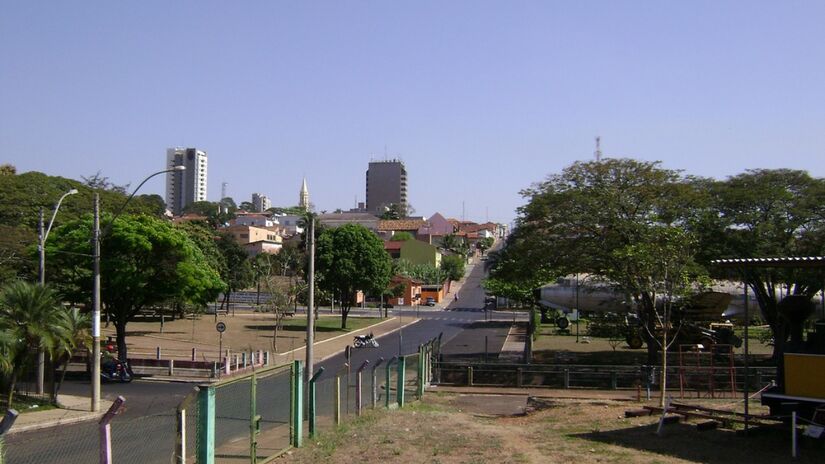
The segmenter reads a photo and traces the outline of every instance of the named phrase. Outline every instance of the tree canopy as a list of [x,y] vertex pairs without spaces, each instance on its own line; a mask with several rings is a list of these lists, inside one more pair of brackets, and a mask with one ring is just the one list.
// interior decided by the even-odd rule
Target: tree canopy
[[[126,358],[125,330],[128,323],[141,309],[175,300],[197,305],[204,305],[213,300],[225,286],[216,270],[211,267],[200,250],[185,233],[174,228],[170,223],[144,215],[140,216],[122,216],[113,223],[107,235],[101,238],[101,290],[102,310],[108,313],[116,328],[119,355]],[[56,239],[47,243],[47,253],[60,271],[55,281],[65,297],[74,302],[89,303],[92,283],[91,235],[92,217],[85,217],[64,225],[53,231]],[[108,217],[100,222],[106,225]]]
[[[0,210],[0,271],[0,283],[9,281],[16,278],[31,278],[36,275],[37,263],[36,245],[39,210],[42,208],[48,221],[56,203],[60,197],[71,189],[77,189],[79,193],[65,197],[54,222],[54,227],[77,219],[93,210],[94,193],[100,194],[101,211],[116,211],[128,198],[119,190],[94,189],[78,181],[32,171],[20,174],[11,174],[0,176],[0,196],[3,206]],[[124,211],[125,214],[145,214],[159,218],[165,210],[162,199],[156,195],[137,195],[129,203]],[[96,186],[113,188],[108,181],[97,181]],[[47,256],[47,264],[51,259]],[[46,270],[50,272],[48,264]],[[53,241],[50,235],[49,242]]]
[[713,259],[800,256],[822,256],[825,248],[825,180],[811,177],[807,172],[787,169],[767,170],[759,169],[747,171],[723,181],[701,181],[701,203],[690,225],[700,238],[702,252],[696,258],[718,277],[744,279],[755,296],[765,321],[772,329],[775,341],[775,354],[780,354],[790,334],[790,323],[780,310],[782,296],[802,296],[794,300],[804,304],[823,288],[823,272],[806,269],[782,268],[753,269],[737,274],[711,267],[708,262]]
[[341,296],[342,304],[342,328],[346,328],[347,315],[358,291],[376,294],[383,292],[389,284],[392,266],[391,259],[384,249],[382,241],[378,237],[363,226],[355,224],[348,224],[337,228],[330,228],[323,231],[317,241],[316,261],[317,283],[320,288]]

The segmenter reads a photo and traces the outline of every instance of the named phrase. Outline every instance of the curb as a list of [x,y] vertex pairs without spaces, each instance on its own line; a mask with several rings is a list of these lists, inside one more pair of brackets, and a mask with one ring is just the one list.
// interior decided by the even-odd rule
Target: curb
[[44,421],[17,427],[13,427],[6,433],[10,435],[27,432],[60,426],[67,425],[94,420],[99,419],[105,412],[111,406],[112,402],[105,402],[101,401],[101,408],[102,412],[90,412],[80,415],[68,418],[63,418]]
[[[154,382],[186,383],[197,384],[206,384],[213,383],[226,378],[222,376],[222,379],[214,378],[198,378],[176,377],[168,377],[157,375],[159,376],[149,376],[136,378],[136,380]],[[420,321],[421,320],[417,318],[399,327],[396,327],[382,334],[379,338],[393,333],[403,328],[407,327]],[[321,358],[316,358],[315,363],[322,362],[337,355],[346,348],[343,348]],[[331,338],[320,341],[315,344],[317,346],[329,341],[332,341],[343,337],[352,336],[352,333],[346,333]],[[370,329],[390,322],[394,322],[395,317],[363,328],[356,332]],[[293,353],[306,348],[305,345],[283,353],[278,353],[277,356],[288,356]],[[290,363],[286,362],[280,365],[285,365]],[[277,366],[275,363],[271,366]]]

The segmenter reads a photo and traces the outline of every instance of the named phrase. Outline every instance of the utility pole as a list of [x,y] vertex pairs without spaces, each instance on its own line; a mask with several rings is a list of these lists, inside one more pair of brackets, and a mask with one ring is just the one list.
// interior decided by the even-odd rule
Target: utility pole
[[600,162],[602,156],[602,152],[600,148],[600,136],[596,136],[595,140],[596,142],[596,149],[594,153],[596,163]]
[[309,278],[307,314],[306,333],[306,347],[305,380],[307,381],[313,376],[314,348],[314,325],[315,321],[314,316],[315,307],[314,302],[315,272],[315,268],[314,264],[315,254],[314,226],[315,218],[313,214],[308,213],[309,220],[307,237],[309,253]]
[[100,404],[100,371],[101,367],[100,358],[100,260],[100,211],[99,194],[95,193],[94,200],[93,239],[93,271],[94,277],[93,281],[92,304],[93,315],[92,320],[93,325],[92,329],[93,341],[91,382],[92,386],[91,411],[98,412]]

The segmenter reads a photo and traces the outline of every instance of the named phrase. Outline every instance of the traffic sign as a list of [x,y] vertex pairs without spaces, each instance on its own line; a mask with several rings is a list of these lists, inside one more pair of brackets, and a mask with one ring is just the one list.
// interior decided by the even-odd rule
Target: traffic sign
[[226,324],[223,322],[218,322],[216,326],[216,330],[220,333],[223,333],[226,329]]

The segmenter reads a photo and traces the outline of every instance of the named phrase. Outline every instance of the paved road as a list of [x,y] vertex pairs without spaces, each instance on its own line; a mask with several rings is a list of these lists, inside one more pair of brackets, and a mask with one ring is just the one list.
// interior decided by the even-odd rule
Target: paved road
[[[509,324],[505,324],[492,328],[480,328],[477,324],[492,316],[495,320],[511,314],[484,311],[484,292],[480,285],[484,273],[480,266],[468,268],[468,276],[460,290],[458,299],[436,308],[398,308],[391,311],[403,318],[420,318],[419,322],[378,339],[380,347],[353,350],[351,364],[353,371],[367,359],[374,363],[379,357],[390,358],[417,352],[419,345],[441,334],[443,350],[458,352],[483,352],[486,334],[490,352],[500,349]],[[143,381],[138,380],[129,384],[104,384],[103,396],[111,400],[121,395],[127,398],[127,410],[113,421],[114,458],[117,463],[168,463],[173,452],[175,435],[174,409],[193,388],[192,384]],[[12,435],[7,447],[7,464],[35,464],[96,462],[98,449],[97,425],[93,422]],[[238,383],[219,389],[218,398],[216,441],[219,445],[237,442],[241,448],[249,429],[249,383]],[[289,390],[287,372],[258,382],[259,401],[257,413],[264,417],[263,429],[282,427],[288,420]],[[319,415],[331,415],[334,374],[346,361],[341,353],[320,363],[326,370],[319,382]],[[63,388],[66,393],[84,395],[90,390],[89,381],[69,381]],[[350,398],[343,411],[354,411],[354,394],[350,388]],[[369,385],[368,374],[365,378],[365,390]],[[383,379],[383,368],[378,371]],[[351,376],[350,385],[355,383]]]
[[[127,399],[125,411],[112,422],[114,460],[119,463],[140,462],[168,463],[174,448],[175,408],[192,389],[194,385],[181,383],[166,383],[137,380],[128,384],[102,384],[102,396],[113,401],[120,394]],[[95,421],[11,435],[7,438],[6,457],[8,464],[92,463],[98,461],[98,428]],[[88,380],[66,381],[62,390],[65,394],[88,395],[91,387]]]

